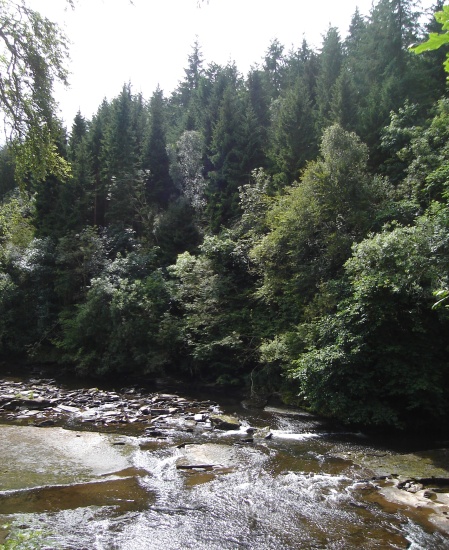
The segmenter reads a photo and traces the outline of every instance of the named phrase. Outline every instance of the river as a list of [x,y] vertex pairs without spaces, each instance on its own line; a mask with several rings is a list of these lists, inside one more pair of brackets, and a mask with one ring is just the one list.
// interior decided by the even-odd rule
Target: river
[[[449,477],[449,456],[444,447],[430,452],[415,442],[374,440],[361,433],[352,433],[331,428],[303,411],[272,407],[257,410],[243,407],[239,401],[228,398],[218,403],[225,412],[236,414],[243,424],[239,430],[185,429],[172,427],[169,437],[150,437],[137,427],[109,430],[105,433],[72,425],[37,428],[30,422],[0,424],[0,547],[8,538],[18,543],[14,548],[126,550],[325,549],[449,549],[449,535],[431,520],[433,515],[407,501],[401,503],[387,494],[392,481],[379,479],[383,475],[422,477]],[[189,468],[192,464],[205,467]]]

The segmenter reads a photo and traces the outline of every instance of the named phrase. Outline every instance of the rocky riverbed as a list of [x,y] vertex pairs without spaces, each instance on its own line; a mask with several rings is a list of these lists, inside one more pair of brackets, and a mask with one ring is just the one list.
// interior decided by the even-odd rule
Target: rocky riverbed
[[[89,485],[86,489],[74,486],[82,502],[98,502],[97,465],[107,469],[101,474],[123,472],[118,479],[100,479],[103,492],[130,491],[134,495],[137,509],[145,499],[135,481],[141,475],[132,469],[128,457],[138,449],[151,453],[159,449],[175,449],[174,466],[182,475],[202,471],[201,483],[212,480],[213,476],[239,470],[244,448],[252,448],[253,457],[290,456],[290,450],[283,456],[285,441],[297,441],[308,460],[317,452],[321,460],[339,468],[355,482],[352,491],[359,495],[365,506],[378,505],[385,509],[387,501],[393,510],[399,510],[419,523],[449,535],[449,450],[443,446],[437,450],[414,452],[380,451],[372,448],[368,442],[348,445],[333,442],[334,435],[327,441],[325,432],[319,430],[319,420],[298,411],[290,413],[297,423],[292,433],[288,412],[267,407],[260,414],[269,415],[279,423],[270,427],[241,420],[236,416],[225,415],[217,402],[211,400],[193,399],[177,393],[153,392],[137,386],[122,387],[118,390],[108,390],[91,387],[70,389],[44,373],[21,380],[8,377],[0,381],[0,423],[27,428],[28,432],[3,432],[9,442],[12,433],[16,439],[12,451],[28,446],[20,455],[33,457],[32,447],[38,448],[41,439],[46,443],[40,452],[49,468],[38,474],[47,477],[60,475],[53,480],[56,503],[61,501],[60,493],[68,492],[66,472],[75,472],[77,482],[83,479],[79,472],[87,468]],[[18,471],[29,471],[37,485],[41,486],[40,478],[29,465],[24,467],[18,461]],[[19,511],[27,499],[12,502]],[[306,479],[313,474],[312,470],[298,473]],[[4,471],[4,480],[12,480],[11,471]],[[8,500],[10,511],[15,510],[10,502],[17,496],[10,494]],[[317,443],[304,446],[309,437]],[[38,437],[44,428],[49,437]],[[194,483],[199,483],[199,477],[189,477]],[[24,484],[33,492],[31,481]],[[13,463],[5,455],[4,464]],[[15,479],[25,482],[22,474]],[[48,494],[42,502],[47,506]],[[60,464],[72,465],[61,469]]]
[[79,428],[91,426],[97,430],[118,427],[125,428],[135,426],[134,433],[144,429],[146,435],[162,438],[168,436],[171,430],[183,429],[188,432],[217,429],[232,430],[239,429],[240,423],[237,418],[223,414],[218,405],[210,400],[203,401],[191,400],[174,394],[162,393],[149,393],[145,390],[134,387],[123,388],[119,391],[105,391],[94,387],[74,390],[61,388],[53,378],[31,378],[25,381],[0,380],[0,419],[4,421],[32,425],[39,427],[68,425]]

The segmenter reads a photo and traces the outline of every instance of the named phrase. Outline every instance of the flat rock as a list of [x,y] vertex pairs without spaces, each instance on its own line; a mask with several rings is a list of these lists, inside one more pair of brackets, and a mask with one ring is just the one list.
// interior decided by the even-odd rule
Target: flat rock
[[209,419],[211,423],[215,428],[223,430],[237,430],[241,427],[241,422],[235,417],[227,415],[222,415],[214,414],[210,415]]
[[237,466],[237,458],[234,450],[231,446],[219,444],[205,443],[207,444],[189,444],[184,446],[180,451],[181,455],[176,462],[177,469],[193,469],[197,468],[208,469],[227,469]]
[[72,406],[64,405],[58,405],[58,406],[54,408],[59,411],[72,413],[76,413],[80,412],[80,408]]
[[41,428],[32,426],[22,426],[0,425],[0,465],[0,486],[3,491],[8,490],[35,487],[95,479],[103,475],[115,473],[131,466],[129,456],[133,445],[112,446],[117,437],[93,432],[80,432],[54,427]]

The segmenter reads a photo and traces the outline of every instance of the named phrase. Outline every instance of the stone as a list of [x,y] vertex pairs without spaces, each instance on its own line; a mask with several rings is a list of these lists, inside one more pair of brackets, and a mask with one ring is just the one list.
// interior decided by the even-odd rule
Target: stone
[[64,405],[59,405],[54,409],[58,411],[73,413],[77,413],[81,410],[77,407],[70,406]]
[[224,430],[239,430],[241,425],[240,421],[236,418],[232,416],[228,415],[215,415],[210,415],[210,421],[214,428]]

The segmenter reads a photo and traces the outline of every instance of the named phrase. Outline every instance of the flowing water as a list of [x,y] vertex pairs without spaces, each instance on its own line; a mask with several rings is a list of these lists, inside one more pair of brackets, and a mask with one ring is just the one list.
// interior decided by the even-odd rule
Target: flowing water
[[[99,433],[26,426],[0,425],[0,523],[3,535],[22,540],[22,548],[131,550],[320,549],[449,549],[449,538],[408,507],[388,503],[366,479],[373,473],[367,466],[358,465],[354,458],[362,455],[373,458],[378,472],[382,461],[407,455],[372,442],[361,434],[342,433],[326,427],[307,415],[273,408],[257,412],[240,408],[237,412],[244,424],[239,432],[201,431],[190,433],[175,430],[169,439],[146,438],[140,435]],[[179,469],[176,465],[193,463],[220,465],[217,469]],[[261,435],[250,442],[246,431],[249,426],[258,427]],[[432,461],[420,457],[427,468]],[[268,432],[269,425],[272,439],[262,437]]]

